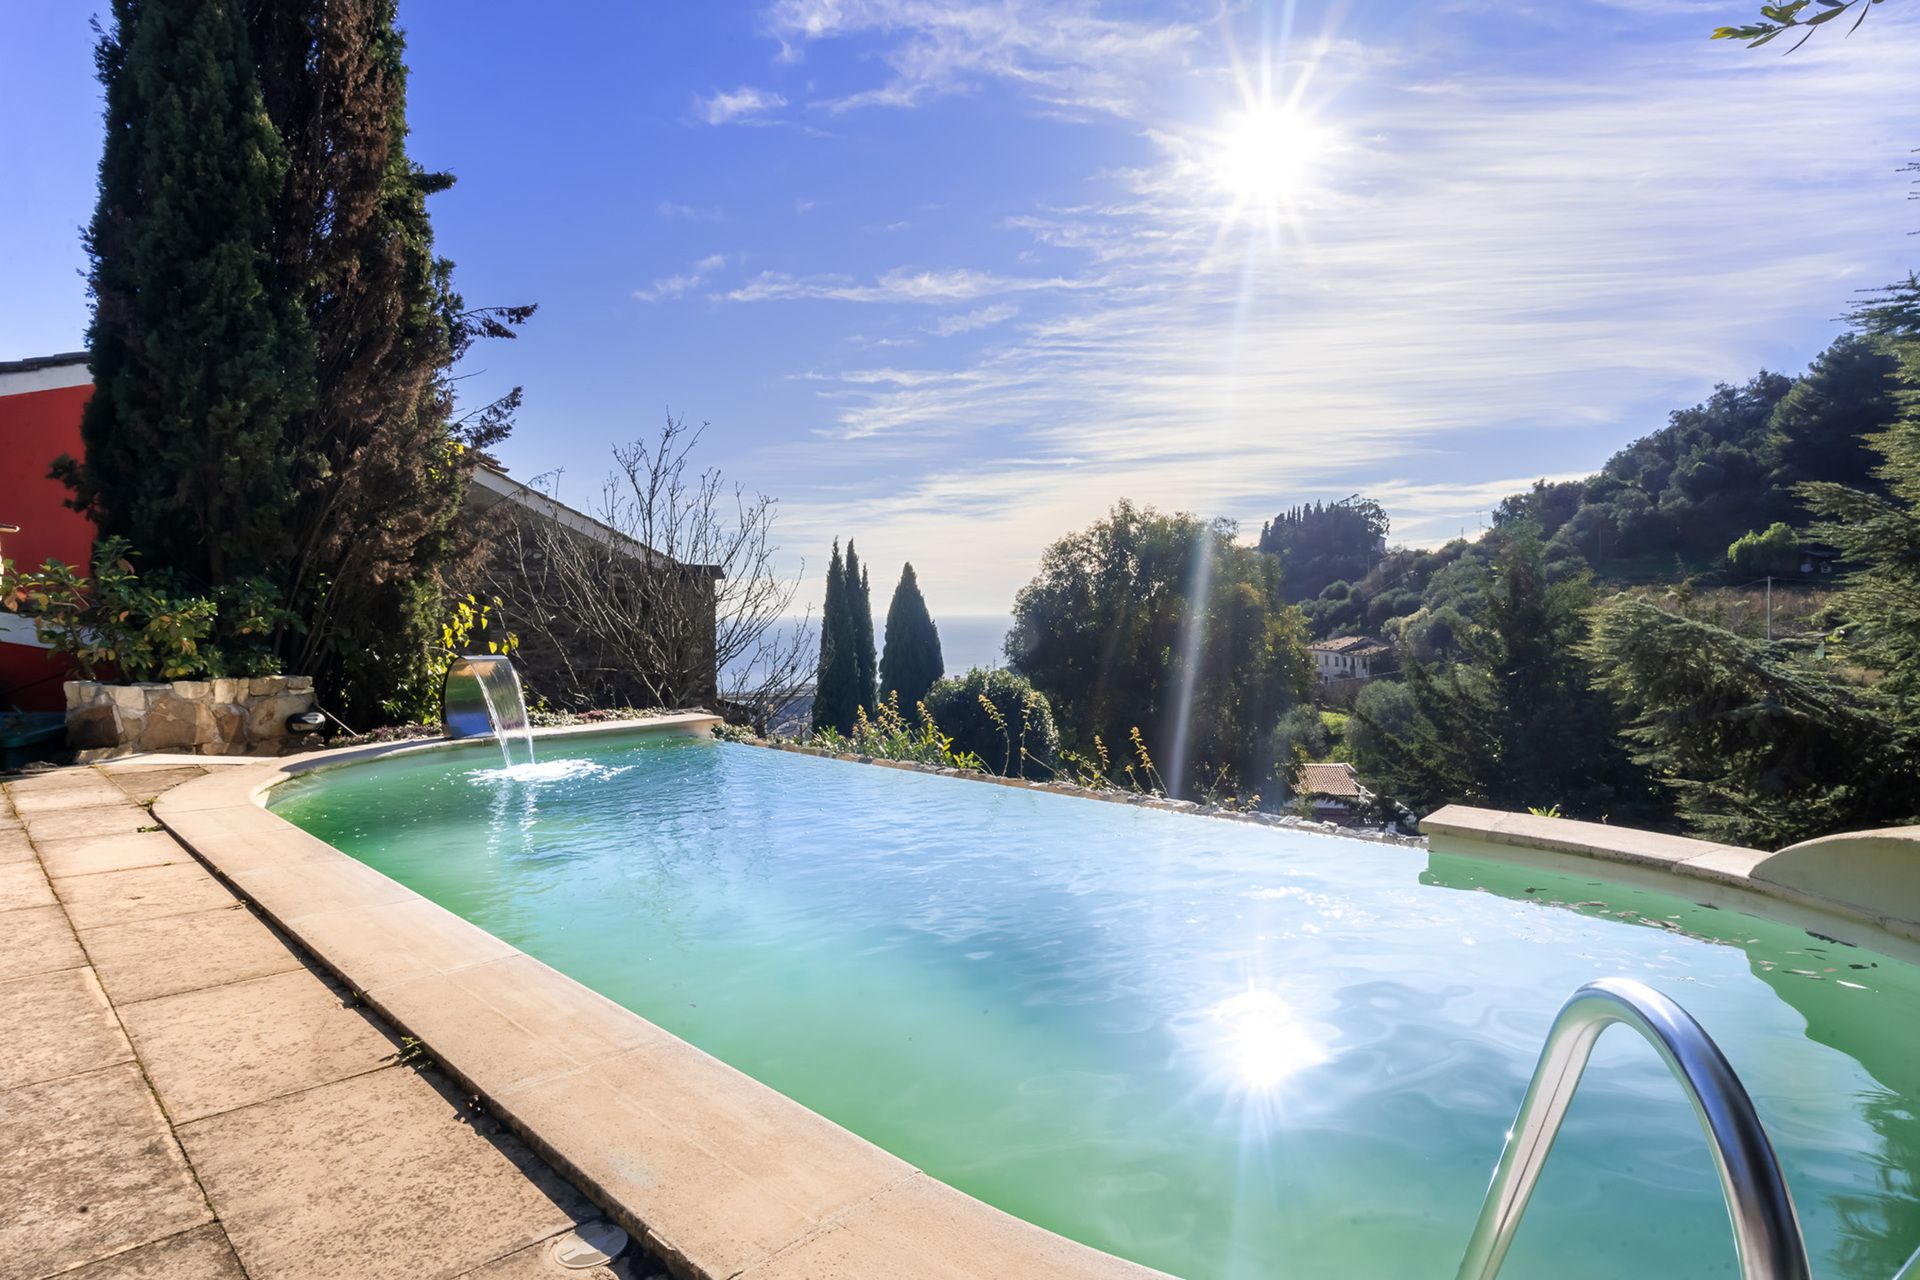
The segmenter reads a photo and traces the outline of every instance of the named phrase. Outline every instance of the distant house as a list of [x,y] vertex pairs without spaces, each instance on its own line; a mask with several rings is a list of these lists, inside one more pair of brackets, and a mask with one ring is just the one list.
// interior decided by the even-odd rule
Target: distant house
[[1310,802],[1316,819],[1337,821],[1353,816],[1365,808],[1372,799],[1372,793],[1361,784],[1352,766],[1343,762],[1306,763],[1299,768],[1294,788],[1294,797]]
[[1799,560],[1798,571],[1801,575],[1810,576],[1832,575],[1839,555],[1836,549],[1825,544],[1803,543],[1798,550]]
[[1374,638],[1362,636],[1352,636],[1311,643],[1307,647],[1315,662],[1316,676],[1321,685],[1331,685],[1341,681],[1371,679],[1390,670],[1393,664],[1393,652],[1390,646]]

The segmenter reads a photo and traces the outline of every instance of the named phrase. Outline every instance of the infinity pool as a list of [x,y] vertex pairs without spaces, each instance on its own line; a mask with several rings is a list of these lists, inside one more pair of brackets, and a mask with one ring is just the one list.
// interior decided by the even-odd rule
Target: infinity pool
[[[1423,852],[698,740],[632,737],[564,747],[569,758],[508,778],[479,751],[429,753],[300,777],[275,793],[274,811],[538,958],[945,1181],[1031,1222],[1189,1280],[1451,1276],[1552,1014],[1574,987],[1598,976],[1633,976],[1677,998],[1716,1038],[1746,1082],[1784,1162],[1819,1276],[1887,1280],[1920,1242],[1920,970],[1798,929],[1672,897]],[[1503,1276],[1570,1278],[1735,1276],[1730,1232],[1700,1130],[1671,1078],[1640,1041],[1621,1030],[1604,1037]]]

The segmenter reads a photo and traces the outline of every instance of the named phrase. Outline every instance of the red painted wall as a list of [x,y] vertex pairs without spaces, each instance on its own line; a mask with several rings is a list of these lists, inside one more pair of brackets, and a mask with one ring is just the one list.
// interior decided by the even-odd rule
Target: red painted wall
[[[19,534],[0,534],[0,553],[22,568],[35,567],[52,558],[83,567],[90,561],[94,530],[90,520],[64,505],[70,491],[47,473],[54,459],[62,454],[83,457],[80,429],[81,413],[93,390],[90,385],[7,394],[0,382],[0,522],[21,526]],[[40,649],[0,642],[0,711],[10,704],[26,710],[63,710],[65,669]]]

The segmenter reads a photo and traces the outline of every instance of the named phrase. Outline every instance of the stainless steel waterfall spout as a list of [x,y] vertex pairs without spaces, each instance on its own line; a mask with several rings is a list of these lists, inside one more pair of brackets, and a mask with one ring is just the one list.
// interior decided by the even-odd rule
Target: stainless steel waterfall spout
[[526,763],[532,763],[533,753],[528,717],[517,672],[506,655],[463,655],[452,660],[444,678],[442,695],[444,730],[449,738],[494,737],[502,748],[503,764],[510,767],[516,763],[509,743],[516,741],[525,742]]
[[1615,1022],[1631,1027],[1651,1044],[1681,1084],[1705,1132],[1724,1192],[1743,1280],[1808,1280],[1810,1269],[1798,1220],[1783,1174],[1748,1095],[1724,1055],[1697,1022],[1676,1003],[1641,983],[1614,977],[1581,986],[1558,1012],[1496,1168],[1459,1272],[1459,1280],[1491,1280],[1498,1273],[1599,1034]]

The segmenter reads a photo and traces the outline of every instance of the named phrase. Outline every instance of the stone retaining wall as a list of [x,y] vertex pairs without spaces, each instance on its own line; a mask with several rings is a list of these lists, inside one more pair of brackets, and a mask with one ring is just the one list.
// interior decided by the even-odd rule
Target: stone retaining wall
[[262,677],[124,684],[72,680],[65,684],[67,743],[86,761],[139,752],[161,751],[216,755],[279,755],[299,741],[286,731],[288,717],[315,709],[312,677],[268,676]]

